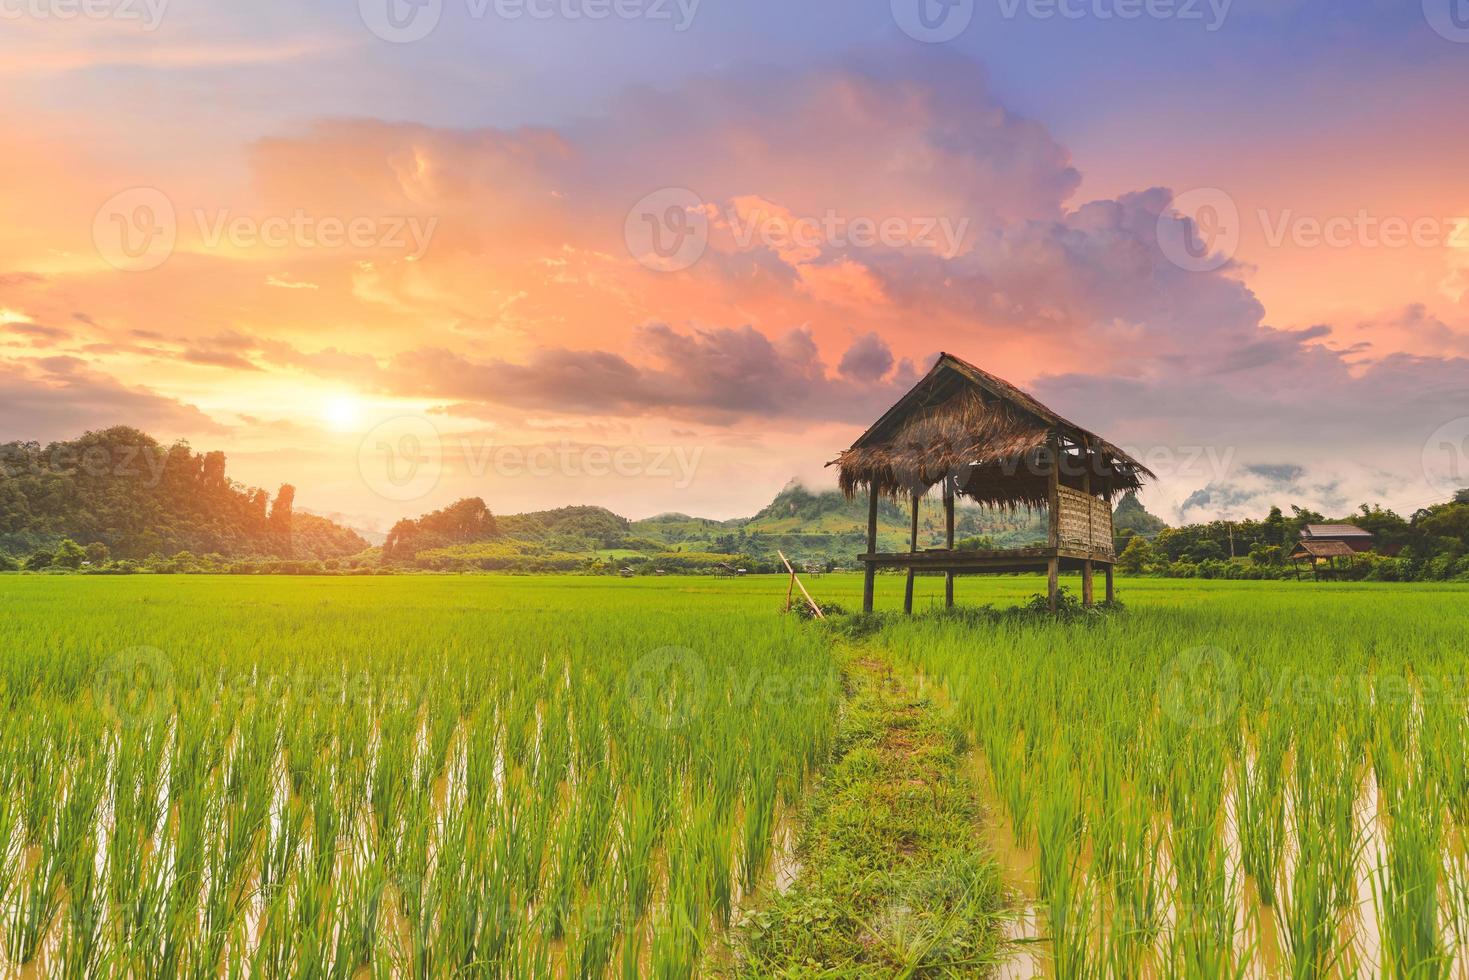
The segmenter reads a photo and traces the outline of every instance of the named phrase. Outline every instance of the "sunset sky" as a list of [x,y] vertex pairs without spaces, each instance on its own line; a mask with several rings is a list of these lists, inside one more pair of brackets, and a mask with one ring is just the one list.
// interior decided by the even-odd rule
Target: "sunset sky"
[[472,493],[501,513],[587,502],[637,518],[671,510],[717,518],[750,515],[792,478],[834,487],[829,461],[947,349],[1023,386],[1064,415],[1135,451],[1160,474],[1142,499],[1168,522],[1261,515],[1272,502],[1342,512],[1379,500],[1408,513],[1469,480],[1469,3],[1458,0],[928,0],[784,0],[0,0],[0,439],[56,440],[117,423],[229,453],[231,477],[253,485],[296,484],[298,505],[376,529]]

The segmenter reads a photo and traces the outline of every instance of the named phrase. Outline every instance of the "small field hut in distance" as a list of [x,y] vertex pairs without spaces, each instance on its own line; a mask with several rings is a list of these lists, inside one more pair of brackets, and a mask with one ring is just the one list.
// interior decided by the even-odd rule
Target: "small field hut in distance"
[[[831,464],[839,467],[839,487],[850,498],[865,492],[869,500],[863,608],[873,609],[876,571],[884,566],[908,569],[904,611],[911,612],[915,571],[941,572],[946,574],[946,603],[952,607],[955,575],[962,574],[1047,570],[1051,608],[1056,606],[1060,571],[1081,571],[1084,602],[1093,602],[1093,570],[1100,565],[1105,570],[1107,598],[1113,599],[1112,498],[1154,476],[1146,467],[1107,441],[1056,414],[1020,389],[946,352],[922,379]],[[957,496],[994,506],[1046,508],[1049,515],[1048,540],[1044,546],[982,551],[959,551],[954,548],[954,509]],[[911,500],[912,530],[908,552],[877,553],[878,497]],[[918,551],[918,501],[937,487],[945,506],[946,548]]]

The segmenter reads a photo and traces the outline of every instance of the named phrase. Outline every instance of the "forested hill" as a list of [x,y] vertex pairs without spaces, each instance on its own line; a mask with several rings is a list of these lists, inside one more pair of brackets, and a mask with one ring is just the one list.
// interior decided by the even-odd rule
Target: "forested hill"
[[0,553],[20,555],[55,547],[67,538],[84,546],[101,545],[115,558],[133,558],[189,552],[197,555],[218,554],[226,557],[327,558],[356,554],[369,546],[356,532],[314,515],[293,512],[294,488],[284,484],[275,495],[229,480],[223,452],[194,453],[184,441],[166,446],[137,429],[120,426],[44,446],[35,442],[0,443]]

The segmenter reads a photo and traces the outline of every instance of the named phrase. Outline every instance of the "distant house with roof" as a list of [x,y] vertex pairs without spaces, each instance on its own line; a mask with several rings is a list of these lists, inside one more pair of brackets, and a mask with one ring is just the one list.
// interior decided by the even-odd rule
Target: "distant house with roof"
[[1356,554],[1373,550],[1375,539],[1372,533],[1353,524],[1338,523],[1334,524],[1308,524],[1302,528],[1297,545],[1288,557],[1294,564],[1305,560],[1310,562],[1314,576],[1319,577],[1321,562],[1325,561],[1331,570],[1335,570],[1339,558],[1350,558]]

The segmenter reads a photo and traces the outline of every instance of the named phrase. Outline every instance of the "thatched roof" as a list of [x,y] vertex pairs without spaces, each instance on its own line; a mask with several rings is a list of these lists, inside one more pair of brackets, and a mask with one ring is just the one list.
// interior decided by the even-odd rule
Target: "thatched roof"
[[945,352],[927,375],[831,464],[839,467],[839,486],[849,498],[861,488],[875,486],[880,494],[893,496],[925,492],[952,474],[960,493],[982,503],[1005,506],[1044,505],[1049,493],[1044,451],[1054,438],[1063,453],[1062,482],[1080,488],[1083,473],[1089,474],[1092,491],[1107,497],[1140,486],[1142,479],[1154,476],[1146,467],[1107,441],[1056,414],[1019,388]]
[[1308,557],[1314,558],[1333,557],[1351,557],[1356,553],[1346,542],[1337,540],[1318,540],[1302,539],[1290,555],[1291,560]]

